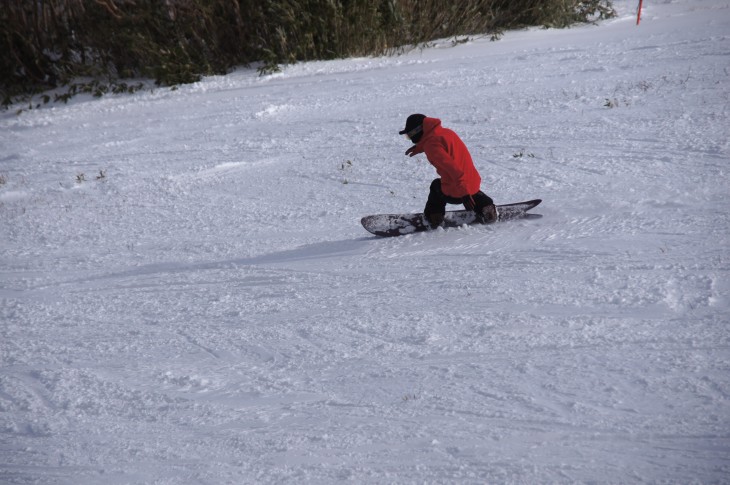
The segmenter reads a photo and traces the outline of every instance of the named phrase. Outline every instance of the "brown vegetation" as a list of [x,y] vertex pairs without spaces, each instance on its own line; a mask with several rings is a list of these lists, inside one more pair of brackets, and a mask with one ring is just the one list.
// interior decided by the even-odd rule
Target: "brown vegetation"
[[[132,89],[120,80],[131,78],[153,78],[160,85],[173,85],[195,81],[202,75],[227,72],[233,66],[261,62],[261,72],[275,70],[278,64],[306,60],[395,53],[404,46],[452,36],[495,33],[508,29],[529,26],[563,27],[613,15],[610,0],[20,0],[2,0],[0,11],[0,93],[6,106],[17,96],[30,94],[61,85],[75,83],[67,95],[83,90],[100,95],[109,90],[120,91]],[[90,83],[78,84],[78,78],[92,79]]]

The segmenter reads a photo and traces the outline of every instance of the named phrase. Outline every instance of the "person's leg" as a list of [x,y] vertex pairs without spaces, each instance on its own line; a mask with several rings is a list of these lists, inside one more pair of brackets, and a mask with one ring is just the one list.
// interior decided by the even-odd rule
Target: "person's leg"
[[446,205],[446,198],[441,189],[441,179],[439,178],[434,180],[431,184],[428,199],[424,211],[424,216],[433,227],[439,226],[443,222]]

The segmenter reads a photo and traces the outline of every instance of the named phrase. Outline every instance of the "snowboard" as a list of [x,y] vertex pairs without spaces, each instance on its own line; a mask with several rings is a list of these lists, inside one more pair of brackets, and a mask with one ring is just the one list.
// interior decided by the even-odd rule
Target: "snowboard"
[[[361,220],[363,227],[373,234],[383,237],[392,237],[426,231],[433,229],[421,212],[411,214],[382,214],[365,216]],[[531,209],[541,203],[541,199],[533,200],[496,206],[498,215],[497,222],[523,218],[540,218],[542,215],[526,213]],[[449,228],[467,225],[480,224],[473,211],[463,210],[447,211],[440,227]]]

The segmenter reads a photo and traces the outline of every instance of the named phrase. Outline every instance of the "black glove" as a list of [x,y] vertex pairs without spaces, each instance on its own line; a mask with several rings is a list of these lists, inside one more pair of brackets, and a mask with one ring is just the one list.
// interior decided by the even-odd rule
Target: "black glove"
[[405,154],[410,156],[411,157],[415,156],[415,153],[416,145],[414,145],[408,149],[405,153]]
[[470,211],[475,211],[476,207],[475,201],[471,195],[467,195],[463,197],[462,198],[462,202],[465,208]]

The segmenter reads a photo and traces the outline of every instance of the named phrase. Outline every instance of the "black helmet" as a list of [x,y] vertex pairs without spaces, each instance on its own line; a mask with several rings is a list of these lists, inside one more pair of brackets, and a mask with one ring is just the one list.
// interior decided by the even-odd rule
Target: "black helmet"
[[411,140],[418,141],[413,139],[422,132],[422,125],[424,120],[426,116],[422,114],[412,114],[407,118],[406,123],[405,129],[400,131],[399,134],[403,135],[407,134]]

